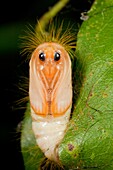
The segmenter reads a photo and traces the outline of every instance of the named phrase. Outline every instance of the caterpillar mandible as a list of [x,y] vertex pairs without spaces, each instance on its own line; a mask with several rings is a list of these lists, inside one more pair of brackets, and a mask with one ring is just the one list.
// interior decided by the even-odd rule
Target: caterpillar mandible
[[71,58],[70,58],[73,54],[73,48],[75,48],[75,33],[71,33],[72,27],[68,26],[63,33],[63,21],[57,29],[53,23],[49,28],[48,33],[46,33],[41,30],[38,32],[34,32],[30,31],[26,37],[24,37],[27,41],[23,43],[24,47],[23,52],[24,53],[28,52],[31,56],[29,64],[29,97],[31,113],[32,121],[32,129],[35,136],[36,142],[47,158],[52,161],[59,162],[58,147],[64,136],[70,116],[71,112],[73,92],[72,94],[72,79],[71,62]]

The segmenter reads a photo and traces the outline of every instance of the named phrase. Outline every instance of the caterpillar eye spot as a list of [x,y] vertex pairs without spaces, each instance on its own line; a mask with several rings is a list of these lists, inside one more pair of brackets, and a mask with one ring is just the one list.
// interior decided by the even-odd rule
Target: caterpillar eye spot
[[54,57],[54,61],[56,61],[60,60],[60,53],[56,52],[55,51]]
[[43,52],[39,54],[39,58],[41,61],[45,61],[45,52],[44,54]]

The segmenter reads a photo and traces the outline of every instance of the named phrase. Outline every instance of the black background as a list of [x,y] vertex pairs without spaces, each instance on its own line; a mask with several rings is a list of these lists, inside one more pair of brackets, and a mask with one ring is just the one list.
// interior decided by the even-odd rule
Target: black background
[[[17,86],[21,76],[28,75],[28,63],[24,62],[23,64],[24,58],[20,57],[20,52],[18,46],[18,37],[21,32],[22,27],[23,26],[31,22],[35,24],[37,19],[39,19],[50,7],[54,5],[57,0],[40,0],[42,1],[34,0],[30,1],[24,0],[15,1],[9,0],[11,1],[2,1],[0,5],[0,32],[2,27],[4,30],[4,42],[0,38],[0,44],[6,43],[14,41],[15,43],[11,51],[9,48],[4,49],[0,48],[0,96],[1,100],[0,109],[0,155],[0,169],[6,170],[7,168],[13,170],[24,170],[24,166],[21,153],[20,142],[20,133],[17,132],[17,127],[18,123],[22,120],[24,115],[25,109],[19,109],[19,105],[15,105],[15,101],[25,96],[19,90]],[[68,14],[68,17],[73,17],[77,22],[81,24],[80,13],[84,11],[89,9],[91,5],[91,2],[87,0],[71,0],[68,4],[60,13],[60,15],[64,15],[65,18]],[[12,36],[7,37],[9,28],[12,28]],[[18,30],[18,34],[15,33],[15,30]],[[19,24],[22,26],[17,28]]]

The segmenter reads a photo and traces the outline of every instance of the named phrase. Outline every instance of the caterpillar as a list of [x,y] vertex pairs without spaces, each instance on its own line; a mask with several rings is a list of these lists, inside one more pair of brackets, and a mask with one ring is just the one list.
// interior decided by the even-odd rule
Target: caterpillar
[[29,58],[29,95],[30,109],[32,120],[32,129],[35,136],[36,142],[39,147],[48,159],[55,162],[59,162],[58,147],[64,137],[65,133],[70,117],[72,105],[73,92],[72,91],[72,68],[71,59],[74,54],[75,44],[75,34],[72,30],[72,26],[68,24],[67,28],[63,29],[64,25],[63,22],[56,27],[55,23],[50,25],[47,32],[41,31],[41,27],[39,32],[28,30],[27,35],[23,36],[24,40],[22,44],[23,48],[22,53],[28,53]]

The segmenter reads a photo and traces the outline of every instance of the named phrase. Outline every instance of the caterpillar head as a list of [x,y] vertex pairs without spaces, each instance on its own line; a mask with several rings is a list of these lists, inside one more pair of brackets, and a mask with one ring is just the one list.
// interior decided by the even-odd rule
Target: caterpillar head
[[30,30],[28,30],[27,35],[26,34],[23,38],[22,48],[23,47],[22,53],[25,54],[27,53],[30,57],[30,69],[29,74],[30,72],[29,85],[29,95],[31,107],[34,112],[38,115],[45,117],[45,116],[50,115],[54,117],[56,117],[64,114],[71,105],[72,101],[72,97],[71,66],[71,62],[70,57],[74,56],[73,55],[73,49],[75,48],[75,44],[76,40],[75,32],[72,31],[72,27],[69,23],[65,30],[63,28],[63,22],[59,25],[60,24],[55,23],[51,24],[48,30],[48,32],[43,32],[40,28],[40,32],[33,32]]
[[71,75],[71,61],[69,56],[67,52],[61,45],[54,42],[48,42],[41,44],[36,48],[32,54],[32,56],[30,62],[30,72],[29,93],[31,106],[35,113],[41,116],[44,116],[51,115],[55,117],[58,116],[63,115],[71,105],[72,100],[72,96]]

